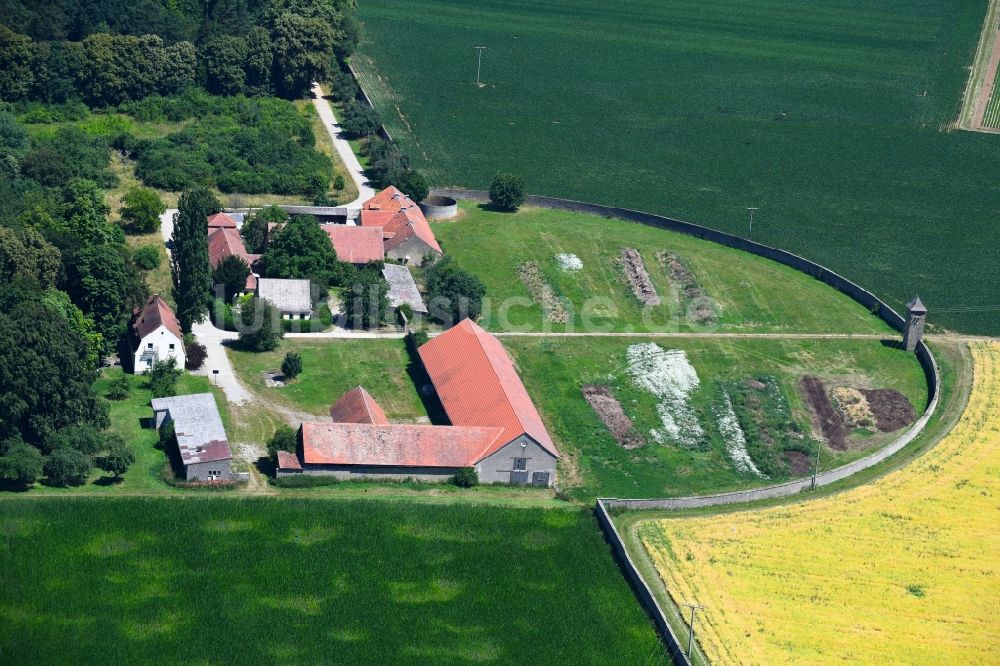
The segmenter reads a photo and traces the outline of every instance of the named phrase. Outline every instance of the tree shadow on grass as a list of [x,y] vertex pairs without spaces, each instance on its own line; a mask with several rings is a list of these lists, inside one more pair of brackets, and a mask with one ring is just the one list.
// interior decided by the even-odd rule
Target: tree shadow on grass
[[124,482],[124,477],[106,476],[102,476],[92,482],[94,486],[106,487],[120,485]]

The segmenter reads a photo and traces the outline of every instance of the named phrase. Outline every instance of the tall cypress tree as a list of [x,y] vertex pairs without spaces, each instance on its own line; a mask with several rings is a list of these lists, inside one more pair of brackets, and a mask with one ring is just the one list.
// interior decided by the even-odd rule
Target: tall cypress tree
[[200,187],[183,192],[179,200],[178,211],[174,218],[171,267],[174,299],[177,305],[177,315],[184,331],[189,331],[193,323],[199,321],[207,314],[211,299],[211,276],[207,239],[208,235],[207,218],[222,209],[220,203],[208,189]]

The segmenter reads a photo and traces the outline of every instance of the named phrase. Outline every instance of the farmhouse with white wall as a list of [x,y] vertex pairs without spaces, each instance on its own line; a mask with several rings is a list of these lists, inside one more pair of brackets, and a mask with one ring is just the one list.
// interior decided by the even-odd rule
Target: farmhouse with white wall
[[181,329],[173,311],[157,293],[149,298],[144,307],[136,311],[129,339],[133,357],[133,373],[138,374],[145,374],[158,360],[175,359],[178,367],[183,368],[186,360]]

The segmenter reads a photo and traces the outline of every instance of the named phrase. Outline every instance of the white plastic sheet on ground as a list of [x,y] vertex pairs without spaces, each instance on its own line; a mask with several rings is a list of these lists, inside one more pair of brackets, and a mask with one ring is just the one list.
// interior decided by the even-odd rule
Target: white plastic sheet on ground
[[627,350],[628,374],[637,387],[654,395],[659,401],[657,409],[663,428],[650,430],[650,437],[659,443],[675,443],[690,447],[697,446],[704,437],[704,432],[690,403],[689,396],[699,385],[699,379],[695,370],[688,360],[684,350],[667,350],[654,343],[644,343],[630,346]]
[[556,254],[555,259],[561,270],[566,271],[574,271],[583,269],[583,264],[577,255],[570,253],[568,254]]
[[725,442],[727,453],[738,471],[753,474],[760,477],[764,476],[755,465],[748,452],[746,439],[737,417],[730,396],[724,392],[721,407],[716,415],[720,432]]

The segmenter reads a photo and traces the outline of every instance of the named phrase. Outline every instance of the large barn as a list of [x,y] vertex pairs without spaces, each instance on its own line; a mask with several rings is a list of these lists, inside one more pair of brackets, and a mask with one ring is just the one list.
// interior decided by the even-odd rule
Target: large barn
[[554,485],[558,452],[501,342],[468,319],[419,348],[419,353],[452,425],[440,426],[390,423],[381,407],[365,389],[358,387],[345,394],[330,408],[331,422],[302,423],[297,454],[278,457],[278,475],[324,474],[343,479],[359,478],[400,480],[410,478],[425,481],[445,481],[463,467],[475,468],[481,482],[544,486]]

